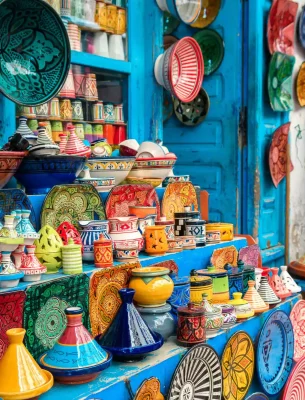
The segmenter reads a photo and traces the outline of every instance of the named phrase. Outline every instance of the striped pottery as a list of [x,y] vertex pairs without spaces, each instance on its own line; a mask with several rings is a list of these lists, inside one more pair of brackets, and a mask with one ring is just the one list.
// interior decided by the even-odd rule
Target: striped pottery
[[68,244],[62,247],[62,261],[63,273],[69,275],[79,274],[83,272],[82,261],[82,245],[78,244],[75,244],[72,238],[69,238],[68,243]]
[[38,132],[39,134],[39,128],[40,130],[39,126],[40,127],[45,127],[46,131],[47,134],[51,141],[52,141],[52,131],[51,122],[49,121],[43,121],[39,122]]
[[107,5],[107,31],[111,33],[115,33],[116,28],[117,24],[117,17],[118,19],[117,11],[117,7],[114,5]]
[[114,121],[120,123],[120,122],[124,122],[123,108],[123,104],[118,104],[120,105],[114,105]]
[[65,154],[66,145],[68,140],[68,135],[64,133],[60,134],[59,135],[60,141],[59,145],[60,149],[60,153],[63,154]]
[[61,119],[71,121],[72,119],[72,108],[71,101],[68,99],[63,99],[65,100],[60,100],[60,113]]
[[50,103],[49,101],[49,119],[52,120],[56,120],[60,119],[60,110],[59,99],[55,97],[55,98],[52,99]]
[[92,107],[93,120],[96,122],[104,122],[104,105],[102,101],[100,101],[98,102],[93,104]]
[[107,7],[105,3],[101,0],[97,0],[96,4],[95,21],[97,23],[98,23],[102,30],[107,30]]
[[84,129],[84,125],[80,123],[76,123],[78,124],[75,124],[75,132],[78,138],[80,138],[82,141],[85,137]]
[[97,86],[96,75],[94,74],[86,74],[85,77],[85,96],[86,100],[91,101],[98,101],[98,95]]
[[84,156],[88,156],[92,153],[89,147],[85,146],[81,139],[76,135],[75,128],[72,124],[68,124],[67,128],[69,129],[70,135],[67,142],[65,152],[66,154]]
[[71,47],[71,50],[81,51],[81,31],[79,27],[75,24],[69,23],[67,29],[70,43]]
[[94,247],[95,241],[101,240],[101,237],[111,242],[111,236],[108,234],[109,230],[109,222],[106,220],[102,221],[79,221],[80,233],[83,245],[84,250],[83,255],[83,261],[94,261]]
[[36,111],[35,107],[31,107],[27,106],[17,105],[17,110],[16,114],[18,117],[23,116],[24,116],[28,118],[36,118]]
[[259,314],[269,309],[269,305],[267,305],[261,297],[260,295],[255,288],[255,281],[251,279],[248,283],[249,288],[245,295],[244,296],[244,300],[248,301],[248,302],[253,310],[254,310],[255,314]]
[[16,131],[16,133],[18,133],[23,136],[32,135],[33,135],[33,133],[29,127],[28,128],[27,121],[27,117],[23,116],[20,116],[19,121],[19,125]]
[[36,106],[36,116],[39,117],[48,118],[49,116],[49,103],[46,103]]
[[71,0],[61,0],[61,4],[60,13],[61,16],[70,16],[71,14]]
[[62,88],[59,93],[59,97],[63,97],[68,98],[75,99],[76,95],[75,96],[75,91],[74,80],[73,75],[72,68],[70,68],[67,78]]
[[72,119],[75,120],[83,121],[84,119],[83,109],[82,102],[78,100],[76,100],[71,102],[72,108]]
[[261,278],[260,285],[258,291],[259,294],[265,303],[271,305],[277,304],[281,302],[281,301],[276,295],[273,290],[270,286],[268,282],[268,280],[266,276],[262,276]]

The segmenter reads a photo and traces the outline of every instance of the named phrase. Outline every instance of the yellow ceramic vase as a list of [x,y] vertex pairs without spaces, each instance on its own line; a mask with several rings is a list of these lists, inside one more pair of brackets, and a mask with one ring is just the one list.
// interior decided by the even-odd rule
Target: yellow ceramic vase
[[4,400],[20,400],[31,399],[40,395],[48,391],[53,385],[54,380],[52,374],[49,372],[41,369],[34,359],[30,354],[23,344],[24,335],[26,331],[21,328],[15,328],[7,331],[6,333],[9,341],[9,345],[3,357],[0,361],[0,397]]
[[146,242],[145,249],[146,253],[150,255],[164,255],[168,250],[168,244],[166,235],[165,231],[165,227],[161,225],[162,226],[147,226],[145,229],[145,244]]
[[158,267],[147,267],[143,268],[137,268],[132,270],[132,276],[130,282],[129,287],[135,290],[135,294],[134,299],[137,304],[143,307],[156,307],[164,305],[169,298],[172,294],[174,288],[174,284],[172,280],[169,276],[170,271],[166,268]]

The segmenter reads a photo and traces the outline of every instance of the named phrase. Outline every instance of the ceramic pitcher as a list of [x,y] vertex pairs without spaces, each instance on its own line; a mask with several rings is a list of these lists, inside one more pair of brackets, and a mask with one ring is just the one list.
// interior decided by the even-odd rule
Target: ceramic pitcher
[[108,233],[109,231],[109,225],[108,221],[79,221],[79,225],[82,232],[80,232],[84,250],[83,255],[83,261],[87,261],[94,262],[94,241],[97,241],[101,235],[106,239],[111,240],[111,238]]

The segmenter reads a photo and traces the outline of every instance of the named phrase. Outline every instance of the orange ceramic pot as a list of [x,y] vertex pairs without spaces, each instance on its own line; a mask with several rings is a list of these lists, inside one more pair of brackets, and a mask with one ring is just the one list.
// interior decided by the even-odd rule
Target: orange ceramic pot
[[156,207],[144,206],[129,206],[129,214],[131,215],[135,215],[139,218],[144,218],[148,216],[148,215],[152,215],[157,214],[157,210]]
[[112,267],[113,265],[113,256],[112,241],[104,238],[101,234],[99,240],[94,241],[94,259],[95,267],[100,268],[105,268]]
[[147,226],[145,232],[145,244],[146,242],[145,250],[147,254],[152,255],[164,255],[168,250],[168,244],[164,226]]

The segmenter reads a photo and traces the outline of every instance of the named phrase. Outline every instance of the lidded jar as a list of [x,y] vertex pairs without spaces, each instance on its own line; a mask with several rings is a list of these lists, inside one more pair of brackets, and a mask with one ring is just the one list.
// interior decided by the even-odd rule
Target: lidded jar
[[254,312],[248,301],[242,299],[242,293],[233,293],[233,300],[229,300],[229,304],[233,305],[235,310],[236,316],[238,320],[244,320],[254,316]]
[[213,284],[213,294],[212,303],[226,303],[229,299],[229,287],[228,274],[226,270],[222,269],[217,269],[210,265],[207,269],[197,270],[198,276],[207,276],[212,278]]
[[204,312],[204,308],[200,306],[196,306],[194,303],[190,303],[186,306],[178,308],[178,317],[177,340],[184,345],[193,345],[205,342],[206,340],[205,317]]
[[202,301],[202,307],[204,308],[205,322],[206,333],[207,337],[208,337],[218,332],[222,327],[224,322],[224,318],[222,314],[222,309],[218,306],[214,306],[210,304],[207,298],[207,294],[203,294]]
[[79,274],[83,272],[82,261],[82,245],[78,244],[75,244],[73,239],[69,237],[68,244],[62,247],[62,261],[63,273],[68,275]]
[[191,302],[195,304],[200,305],[202,301],[203,294],[207,294],[207,298],[210,302],[211,301],[213,296],[213,283],[211,278],[210,277],[202,276],[198,276],[196,269],[191,271],[190,286],[190,298]]
[[167,302],[171,304],[173,313],[176,313],[178,307],[185,306],[190,302],[190,279],[188,276],[182,277],[173,276],[172,279],[174,284],[174,288],[173,292],[171,296],[168,300]]
[[113,263],[113,257],[112,240],[108,239],[107,239],[102,235],[100,235],[99,239],[94,241],[94,263],[97,268],[105,268],[112,267]]

